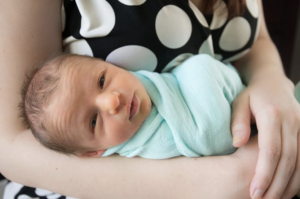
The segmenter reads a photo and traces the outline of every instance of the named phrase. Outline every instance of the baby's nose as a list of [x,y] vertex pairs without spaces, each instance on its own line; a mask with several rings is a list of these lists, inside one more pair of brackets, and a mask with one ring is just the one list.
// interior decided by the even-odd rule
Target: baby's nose
[[113,91],[115,92],[109,92],[103,95],[98,97],[100,99],[97,99],[97,103],[99,106],[102,112],[105,112],[111,114],[116,114],[118,112],[118,108],[120,104],[120,94],[121,93]]

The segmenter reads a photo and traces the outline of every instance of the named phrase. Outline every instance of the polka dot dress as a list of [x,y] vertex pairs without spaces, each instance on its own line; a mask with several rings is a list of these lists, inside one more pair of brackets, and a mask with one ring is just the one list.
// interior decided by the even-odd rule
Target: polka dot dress
[[[167,71],[176,66],[189,57],[196,54],[206,53],[224,62],[228,62],[233,61],[241,57],[248,52],[251,46],[258,36],[259,28],[259,10],[256,0],[246,0],[246,10],[243,16],[235,17],[228,20],[228,13],[225,3],[220,0],[215,7],[213,14],[208,16],[203,15],[191,1],[187,0],[78,0],[74,1],[70,0],[64,0],[62,8],[62,18],[63,40],[64,48],[68,48],[71,53],[94,56],[107,61],[125,69],[133,71],[142,70],[161,72]],[[20,199],[34,198],[57,199],[72,199],[74,198],[59,195],[42,189],[26,187],[17,183],[9,182],[5,189],[3,199],[9,199],[13,198]]]
[[8,182],[8,183],[5,188],[4,194],[3,195],[3,199],[77,199],[75,198],[69,197],[60,195],[60,194],[53,193],[49,191],[43,189],[37,188],[27,187],[17,183],[13,182]]
[[259,29],[259,12],[256,0],[246,0],[246,10],[244,15],[228,19],[228,12],[225,3],[220,0],[215,6],[215,10],[213,14],[209,16],[204,16],[192,2],[188,0],[84,0],[70,1],[72,0],[65,0],[62,8],[64,47],[69,49],[71,53],[88,55],[100,58],[128,70],[134,71],[143,69],[144,70],[160,72],[166,71],[179,64],[187,58],[195,54],[204,53],[208,54],[224,62],[234,61],[247,53],[258,35]]

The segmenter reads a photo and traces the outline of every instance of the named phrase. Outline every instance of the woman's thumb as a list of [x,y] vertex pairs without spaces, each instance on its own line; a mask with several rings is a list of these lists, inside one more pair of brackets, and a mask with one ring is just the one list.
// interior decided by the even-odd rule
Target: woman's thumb
[[250,135],[251,127],[250,129],[251,117],[251,113],[249,100],[249,96],[247,93],[243,92],[233,101],[232,106],[232,111],[231,126],[231,130],[233,137],[233,145],[236,147],[240,147],[247,143],[249,139]]

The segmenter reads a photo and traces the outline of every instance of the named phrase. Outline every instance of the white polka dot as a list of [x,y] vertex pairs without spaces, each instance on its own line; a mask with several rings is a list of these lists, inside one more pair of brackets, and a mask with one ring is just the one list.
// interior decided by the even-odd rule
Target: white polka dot
[[236,17],[229,21],[229,22],[225,28],[220,38],[219,44],[221,49],[228,51],[233,51],[238,50],[245,46],[249,40],[251,35],[251,30],[250,25],[247,20],[241,17]]
[[47,190],[42,189],[38,188],[37,189],[36,187],[35,192],[38,196],[44,196],[45,198],[45,195],[47,199],[56,199],[62,196],[58,194],[56,194]]
[[218,60],[222,60],[223,58],[224,57],[220,54],[216,54],[215,53],[214,58]]
[[61,15],[62,24],[61,22],[62,26],[62,32],[63,32],[65,28],[66,17],[64,5],[62,2]]
[[17,194],[23,187],[23,185],[13,182],[9,182],[6,186],[4,191],[3,198],[5,199],[9,199],[14,198]]
[[72,42],[77,41],[77,39],[72,36],[70,36],[66,38],[63,40],[63,46],[65,49],[65,46]]
[[219,0],[219,1],[215,3],[214,8],[213,18],[211,23],[210,28],[212,30],[217,29],[223,26],[227,20],[228,16],[228,12],[226,4],[221,0]]
[[157,66],[157,59],[154,53],[148,49],[144,47],[135,45],[131,45],[129,46],[125,46],[117,49],[112,52],[107,56],[106,61],[130,71],[146,70],[150,71],[154,71]]
[[101,37],[105,36],[109,34],[113,28],[115,24],[115,15],[114,11],[111,6],[107,1],[101,0],[76,0],[77,5],[81,15],[82,16],[81,21],[81,25],[80,34],[84,37],[88,38],[97,37]]
[[156,18],[155,26],[157,35],[162,44],[169,48],[174,49],[179,48],[186,44],[190,37],[192,32],[192,25],[190,20],[187,14],[181,9],[176,6],[172,5],[167,5],[160,10]]
[[256,41],[260,31],[260,26],[261,18],[259,17],[257,21],[256,31],[254,39],[254,43]]
[[199,54],[208,54],[212,56],[214,55],[214,51],[213,46],[212,36],[210,35],[207,39],[207,40],[203,42],[199,50]]
[[243,51],[237,54],[236,54],[233,56],[222,61],[225,63],[231,62],[236,60],[242,57],[250,51],[250,49],[247,49]]
[[257,0],[246,0],[246,4],[249,11],[254,18],[258,18],[259,14],[259,8],[257,2]]
[[192,10],[194,13],[199,22],[200,22],[202,26],[207,27],[208,27],[208,24],[204,16],[196,6],[189,0],[189,5]]
[[45,196],[50,194],[54,194],[51,192],[43,189],[37,188],[36,187],[35,192],[36,194],[40,196]]
[[178,56],[168,63],[166,67],[161,71],[164,72],[168,72],[172,70],[173,68],[177,66],[190,57],[194,55],[190,53],[185,53],[183,54],[182,54]]
[[146,0],[120,0],[118,1],[126,5],[131,6],[137,6],[142,4],[146,2]]
[[[19,199],[31,199],[33,198],[27,195],[23,194],[21,195],[20,195],[16,198]],[[14,197],[13,196],[13,198],[14,198]]]
[[63,41],[64,49],[65,50],[70,51],[70,53],[82,55],[86,55],[93,56],[93,54],[92,50],[89,45],[86,41],[87,40],[82,39],[78,40],[76,39],[72,36],[71,36],[67,38]]

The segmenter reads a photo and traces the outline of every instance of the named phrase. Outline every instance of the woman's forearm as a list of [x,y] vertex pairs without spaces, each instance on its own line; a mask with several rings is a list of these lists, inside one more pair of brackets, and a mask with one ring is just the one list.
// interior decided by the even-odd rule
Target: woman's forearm
[[[60,18],[61,5],[61,1],[52,1],[28,0],[22,1],[12,0],[10,1],[0,0],[0,90],[0,172],[4,173],[15,172],[21,177],[22,173],[17,173],[22,164],[21,159],[18,166],[11,168],[12,162],[16,162],[18,158],[22,158],[22,153],[27,151],[21,148],[15,148],[15,142],[22,134],[21,132],[25,129],[18,116],[18,104],[21,100],[20,91],[26,73],[36,66],[41,63],[51,55],[61,51],[61,16]],[[14,152],[20,149],[19,156],[13,157]],[[34,158],[26,160],[29,162],[35,162]]]
[[[183,157],[165,160],[150,160],[139,158],[126,158],[115,156],[105,158],[87,159],[83,159],[61,155],[44,148],[34,140],[30,132],[28,131],[17,138],[8,149],[10,156],[4,159],[7,167],[12,168],[3,173],[8,177],[14,181],[36,187],[44,188],[55,192],[80,198],[139,198],[212,198],[245,199],[249,197],[249,191],[250,179],[254,173],[254,166],[256,162],[256,148],[255,142],[251,142],[243,148],[239,149],[241,152],[228,156],[221,156],[194,158],[187,158]],[[252,143],[254,147],[246,149]]]
[[61,28],[60,13],[61,3],[58,1],[49,2],[36,0],[27,0],[22,2],[15,0],[8,1],[0,0],[0,76],[0,152],[0,171],[5,173],[6,166],[6,162],[2,160],[7,158],[10,147],[21,131],[25,129],[21,121],[18,116],[18,104],[21,100],[20,91],[26,72],[28,72],[52,54],[61,50]]
[[[15,134],[20,132],[24,129],[18,116],[19,115],[17,107],[21,99],[20,94],[21,86],[26,72],[31,70],[35,66],[39,64],[52,54],[61,51],[61,24],[60,17],[61,3],[58,1],[49,2],[36,0],[27,0],[22,2],[15,0],[8,1],[0,0],[0,75],[0,136],[2,137],[7,136],[12,139]],[[0,145],[2,145],[2,139],[0,139]]]

